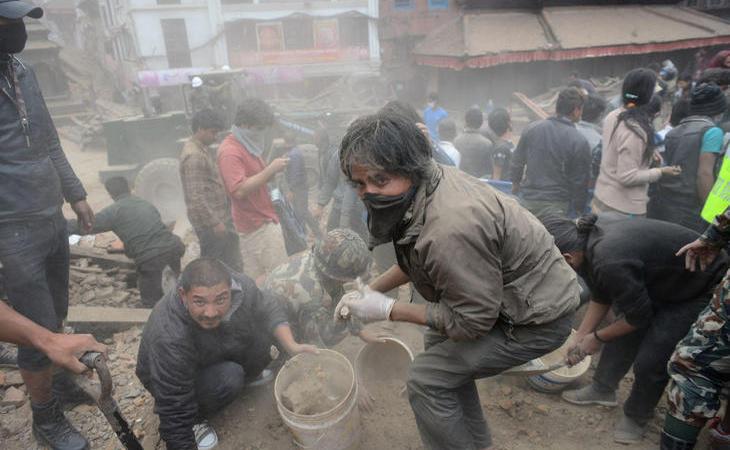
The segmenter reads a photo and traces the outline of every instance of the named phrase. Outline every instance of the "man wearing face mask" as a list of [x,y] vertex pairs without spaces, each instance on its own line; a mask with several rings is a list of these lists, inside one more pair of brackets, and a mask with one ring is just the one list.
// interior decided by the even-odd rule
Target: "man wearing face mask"
[[[492,442],[474,380],[495,375],[555,350],[569,337],[573,313],[579,302],[579,289],[575,275],[554,245],[552,238],[538,220],[511,198],[457,169],[438,165],[432,161],[429,141],[414,124],[398,115],[380,113],[358,119],[349,129],[341,144],[340,160],[343,171],[356,188],[369,213],[368,223],[373,245],[392,242],[398,262],[366,287],[344,295],[335,310],[335,320],[357,319],[366,322],[387,320],[411,322],[429,327],[424,338],[425,350],[413,360],[407,385],[409,398],[424,446],[428,449],[476,450],[490,448]],[[427,301],[427,305],[398,302],[382,294],[410,281]]]
[[[69,202],[78,217],[81,229],[89,231],[94,223],[93,213],[86,201],[86,192],[68,162],[62,148],[33,71],[13,55],[23,51],[27,38],[23,17],[41,18],[43,10],[21,1],[0,0],[0,263],[3,267],[8,298],[14,309],[34,322],[54,332],[59,331],[68,309],[69,250],[66,222],[60,210],[64,200]],[[76,450],[88,448],[88,442],[67,420],[63,414],[58,398],[51,392],[53,367],[50,360],[41,352],[28,346],[20,346],[17,363],[30,396],[33,415],[33,434],[40,443],[53,449]]]
[[218,165],[225,188],[231,202],[231,209],[234,225],[240,237],[240,243],[244,272],[260,284],[269,272],[287,260],[287,254],[280,224],[272,202],[267,184],[279,173],[286,169],[289,159],[285,157],[275,158],[267,166],[263,158],[266,131],[274,124],[275,118],[270,106],[260,99],[248,98],[241,102],[230,134],[221,143],[218,154]]
[[665,150],[662,155],[667,166],[678,166],[682,168],[681,176],[662,178],[654,185],[648,210],[648,217],[678,224],[700,233],[706,229],[707,224],[699,215],[715,181],[715,169],[718,157],[724,151],[724,131],[716,125],[727,109],[727,100],[721,89],[715,83],[701,83],[691,91],[689,115],[667,134],[665,140]]

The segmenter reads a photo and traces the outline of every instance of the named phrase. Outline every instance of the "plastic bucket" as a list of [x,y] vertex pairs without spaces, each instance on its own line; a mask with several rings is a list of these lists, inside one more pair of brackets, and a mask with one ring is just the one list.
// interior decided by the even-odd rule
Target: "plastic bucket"
[[564,367],[545,373],[527,378],[528,384],[535,390],[546,393],[555,393],[560,392],[566,388],[581,376],[588,371],[591,363],[591,357],[587,356],[584,360],[572,367]]
[[[400,339],[388,337],[381,343],[369,343],[362,347],[355,360],[355,369],[358,381],[369,394],[394,395],[399,395],[404,387],[408,377],[410,365],[414,357],[409,347]],[[389,384],[392,392],[387,392]],[[386,392],[378,392],[384,390]]]
[[[283,421],[291,431],[296,445],[301,448],[323,450],[349,450],[359,448],[361,424],[357,401],[358,393],[354,370],[348,359],[336,351],[321,349],[318,354],[300,354],[289,360],[278,373],[274,386],[274,393],[278,411]],[[311,381],[320,379],[321,383]]]

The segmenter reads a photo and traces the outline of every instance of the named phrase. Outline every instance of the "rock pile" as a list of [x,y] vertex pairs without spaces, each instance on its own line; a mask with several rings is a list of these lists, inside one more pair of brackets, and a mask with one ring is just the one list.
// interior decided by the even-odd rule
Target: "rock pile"
[[136,282],[136,274],[132,270],[116,267],[109,269],[104,269],[91,263],[86,259],[78,259],[73,262],[70,268],[69,300],[72,305],[140,308],[144,307],[140,300],[139,291],[134,287]]
[[[104,341],[109,349],[108,365],[112,374],[114,385],[113,395],[120,407],[122,413],[145,448],[154,449],[158,443],[157,431],[158,421],[152,410],[152,398],[135,376],[134,371],[141,332],[141,327],[137,327],[116,334],[111,338]],[[0,370],[0,441],[4,450],[23,450],[36,449],[37,445],[31,435],[31,416],[30,403],[27,399],[26,391],[18,370]],[[88,439],[93,449],[115,450],[123,448],[105,418],[95,405],[80,405],[66,412],[67,417]]]

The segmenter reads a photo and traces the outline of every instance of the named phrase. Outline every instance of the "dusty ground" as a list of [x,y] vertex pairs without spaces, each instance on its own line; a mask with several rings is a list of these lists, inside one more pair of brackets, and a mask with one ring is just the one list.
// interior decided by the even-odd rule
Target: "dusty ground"
[[[578,407],[561,401],[559,397],[537,393],[528,388],[523,378],[497,377],[478,383],[483,406],[492,430],[496,449],[506,450],[551,449],[559,450],[611,449],[632,450],[658,448],[658,433],[664,408],[660,406],[647,438],[640,445],[626,446],[612,443],[611,434],[621,409]],[[246,391],[212,421],[220,437],[220,448],[224,450],[293,450],[297,448],[292,442],[291,436],[276,412],[271,385]],[[145,433],[146,448],[154,448],[155,416],[151,413],[152,399],[142,388],[133,373],[140,329],[133,329],[113,336],[99,337],[111,346],[110,363],[116,382],[116,396],[124,414],[138,432]],[[362,415],[362,450],[399,449],[420,449],[421,445],[411,411],[406,400],[397,398],[389,402],[390,409],[384,412],[380,403],[372,413]],[[0,406],[0,448],[8,450],[33,450],[38,448],[29,433],[29,405],[26,399],[21,406]],[[105,161],[105,154],[98,152],[81,152],[71,143],[64,143],[69,158],[90,194],[89,201],[96,210],[110,202],[98,180],[97,170]],[[122,449],[99,412],[90,406],[79,406],[69,413],[69,418],[92,440],[92,448],[105,450]],[[356,338],[348,338],[335,348],[352,360],[363,344]],[[13,382],[17,387],[17,372],[2,369],[0,397]],[[416,351],[420,345],[418,333],[409,332],[405,339]],[[632,379],[629,375],[621,385],[621,401],[625,398]],[[116,278],[111,284],[116,291],[124,289]],[[80,294],[72,296],[72,303],[81,303]]]

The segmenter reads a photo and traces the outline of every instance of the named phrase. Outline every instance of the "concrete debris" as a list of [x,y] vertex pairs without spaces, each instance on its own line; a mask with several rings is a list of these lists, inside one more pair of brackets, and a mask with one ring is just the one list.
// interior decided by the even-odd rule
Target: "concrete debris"
[[6,390],[4,395],[0,403],[1,406],[10,406],[19,407],[23,405],[26,400],[26,396],[24,392],[19,389],[15,387],[11,387]]
[[24,384],[24,383],[19,371],[14,370],[12,371],[6,372],[3,374],[4,376],[0,385],[7,387],[14,386],[18,386]]

